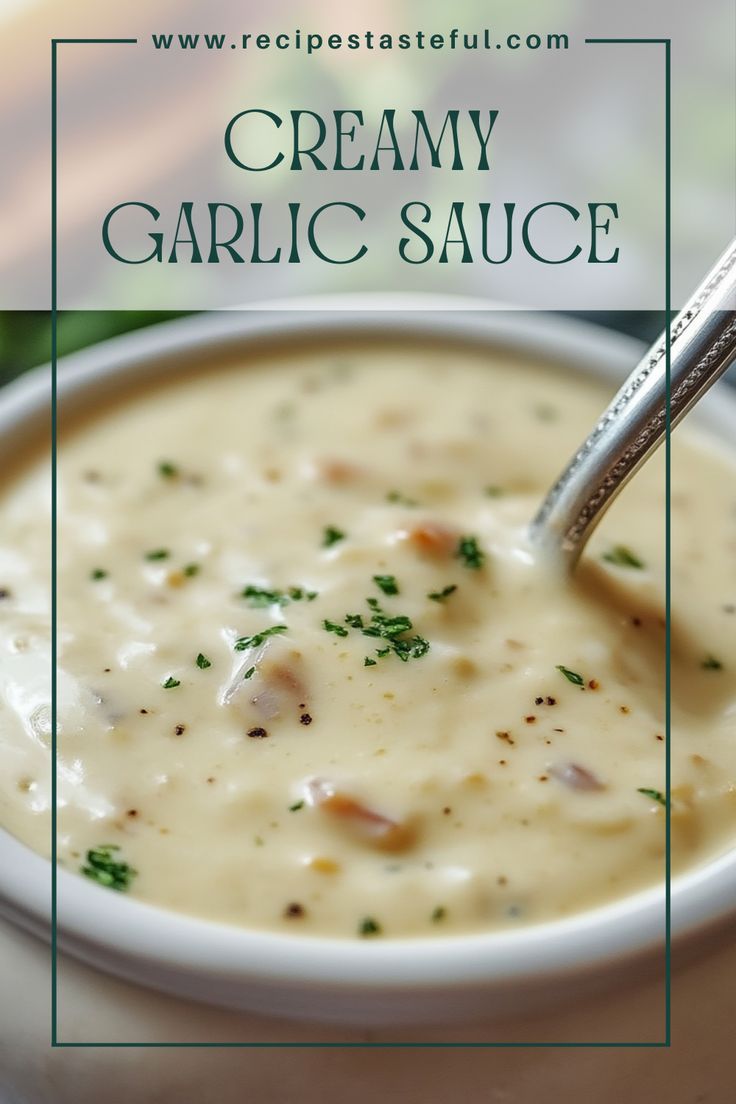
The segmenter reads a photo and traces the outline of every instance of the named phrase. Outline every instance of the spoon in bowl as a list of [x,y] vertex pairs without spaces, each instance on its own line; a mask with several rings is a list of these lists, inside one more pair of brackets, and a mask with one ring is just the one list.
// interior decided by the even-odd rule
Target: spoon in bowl
[[669,382],[667,367],[667,333],[662,334],[641,360],[548,493],[531,524],[530,535],[534,547],[562,563],[569,571],[573,570],[589,536],[613,500],[674,427],[736,359],[736,240],[733,241],[670,326]]

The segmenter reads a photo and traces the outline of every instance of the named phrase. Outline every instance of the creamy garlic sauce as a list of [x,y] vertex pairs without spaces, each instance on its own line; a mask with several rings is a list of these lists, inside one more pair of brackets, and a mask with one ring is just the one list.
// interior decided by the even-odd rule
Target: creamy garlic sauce
[[[605,384],[505,355],[407,344],[315,347],[246,364],[215,366],[125,398],[62,436],[59,463],[59,854],[65,867],[164,907],[249,927],[324,935],[391,937],[510,927],[567,915],[662,880],[665,850],[664,591],[664,468],[661,454],[646,466],[612,508],[591,542],[571,585],[534,560],[523,534],[539,500],[611,395]],[[736,828],[736,465],[732,455],[685,429],[673,441],[672,817],[674,869],[680,870],[732,847]],[[0,822],[42,855],[50,851],[48,459],[42,456],[4,486],[0,498]]]

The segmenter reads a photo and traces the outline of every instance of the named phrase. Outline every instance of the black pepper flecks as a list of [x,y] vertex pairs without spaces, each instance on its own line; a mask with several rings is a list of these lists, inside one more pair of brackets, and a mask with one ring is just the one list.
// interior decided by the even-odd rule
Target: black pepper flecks
[[174,731],[177,736],[183,735],[186,729],[185,725],[180,723],[176,725]]
[[266,738],[268,734],[267,730],[261,726],[250,729],[247,733],[248,737],[258,739]]
[[302,918],[306,912],[304,906],[297,902],[292,902],[287,905],[284,910],[284,918]]
[[7,600],[11,598],[11,592],[8,588],[4,587],[0,587],[0,601]]
[[312,717],[309,713],[305,713],[301,714],[300,719],[300,724],[307,726],[312,723]]

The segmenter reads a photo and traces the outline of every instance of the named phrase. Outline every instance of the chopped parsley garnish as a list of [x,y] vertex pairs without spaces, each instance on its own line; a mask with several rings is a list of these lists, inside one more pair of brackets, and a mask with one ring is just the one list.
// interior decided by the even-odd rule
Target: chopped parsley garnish
[[580,674],[562,665],[557,665],[556,668],[568,681],[574,685],[579,686],[584,688],[584,679]]
[[667,801],[665,796],[659,791],[655,789],[645,788],[637,788],[637,792],[638,792],[658,803],[666,808],[667,806]]
[[314,591],[308,591],[301,587],[290,587],[288,590],[288,596],[291,601],[299,601],[301,600],[312,601],[318,597],[318,592]]
[[198,668],[203,670],[211,667],[212,665],[211,661],[202,653],[198,653],[196,660],[196,664]]
[[462,560],[465,566],[473,570],[477,570],[481,569],[485,560],[485,554],[478,544],[477,539],[473,536],[463,536],[459,540],[455,556]]
[[161,461],[158,465],[158,472],[161,477],[167,479],[173,479],[177,478],[179,474],[179,469],[176,465],[169,461]]
[[409,617],[405,615],[398,615],[390,617],[381,612],[373,612],[370,624],[362,629],[363,635],[393,640],[400,635],[411,630],[413,625]]
[[331,632],[340,637],[348,637],[348,630],[341,625],[327,619],[323,620],[323,626],[326,631]]
[[243,675],[244,680],[248,680],[252,677],[256,670],[255,666],[251,666]]
[[643,569],[645,566],[644,562],[633,552],[627,547],[623,545],[617,545],[603,555],[603,560],[616,566],[637,569]]
[[234,650],[239,651],[243,651],[251,647],[258,647],[267,638],[271,636],[280,634],[288,631],[288,626],[284,625],[275,625],[251,636],[239,638],[234,645]]
[[[371,612],[370,620],[366,623],[364,616],[359,614],[345,614],[345,624],[369,637],[388,642],[385,646],[375,650],[376,657],[382,658],[392,653],[398,656],[403,662],[424,656],[430,649],[429,641],[418,635],[406,637],[413,627],[411,619],[405,615],[388,616],[383,610],[376,598],[368,597],[366,602]],[[336,622],[325,619],[322,623],[325,630],[333,633],[340,637],[347,637],[349,633],[347,628]],[[364,666],[373,666],[377,661],[369,657],[365,657]],[[374,578],[388,579],[395,583],[393,576],[382,576]]]
[[86,859],[87,865],[82,866],[81,870],[83,874],[103,886],[120,891],[127,890],[138,872],[127,863],[119,861],[114,857],[114,853],[120,850],[119,846],[107,844],[87,851]]
[[291,812],[299,811],[303,808],[305,804],[304,800],[299,800],[288,807],[288,810]]
[[158,561],[167,559],[170,555],[169,549],[156,549],[145,553],[145,559],[149,561]]
[[381,934],[381,926],[376,920],[370,917],[366,917],[360,921],[358,931],[361,936],[366,937]]
[[427,597],[431,600],[438,602],[443,602],[458,589],[456,584],[451,584],[444,587],[441,591],[437,591],[428,593]]
[[390,596],[399,594],[399,588],[395,576],[391,575],[374,575],[373,580],[379,588],[385,595]]
[[241,593],[241,597],[248,599],[248,605],[252,608],[261,608],[276,604],[285,604],[289,600],[282,592],[276,591],[271,591],[248,584]]
[[398,504],[409,507],[413,507],[418,506],[418,501],[404,495],[400,492],[396,490],[392,490],[387,493],[386,498],[387,501],[393,504]]
[[285,606],[291,602],[304,600],[311,601],[318,597],[317,592],[307,591],[301,587],[291,587],[284,591],[272,590],[248,584],[241,593],[241,597],[246,598],[251,608],[263,608],[273,605]]
[[442,906],[437,906],[433,911],[431,915],[431,920],[436,923],[444,919],[446,915],[446,908]]
[[723,664],[721,661],[711,654],[706,657],[701,663],[701,667],[706,670],[723,670]]
[[183,574],[187,577],[193,577],[200,573],[201,567],[199,564],[191,563],[184,566],[183,570]]
[[330,547],[336,543],[346,539],[346,534],[342,531],[333,526],[326,526],[323,531],[322,547]]
[[163,689],[168,689],[175,688],[181,685],[180,680],[178,680],[172,676],[169,676],[162,684]]
[[495,498],[503,496],[504,492],[503,488],[499,486],[495,485],[487,485],[484,489],[484,494],[488,497]]
[[392,646],[394,652],[404,663],[410,659],[423,657],[430,649],[429,641],[417,635],[409,640],[399,640],[393,641]]
[[107,578],[109,574],[108,571],[100,568],[97,568],[92,570],[90,574],[90,578],[94,581],[98,581]]
[[361,629],[363,635],[389,641],[389,646],[376,650],[376,656],[383,657],[392,652],[405,662],[412,658],[422,658],[430,649],[429,642],[417,635],[405,639],[404,634],[410,632],[414,626],[407,615],[388,616],[384,613],[375,599],[368,598],[367,603],[373,612],[370,623]]

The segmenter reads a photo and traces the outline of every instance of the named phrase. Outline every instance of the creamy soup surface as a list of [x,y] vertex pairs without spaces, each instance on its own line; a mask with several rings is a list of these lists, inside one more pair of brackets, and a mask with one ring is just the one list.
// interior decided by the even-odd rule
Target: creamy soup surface
[[[660,455],[639,474],[596,531],[571,585],[534,561],[524,531],[545,490],[610,397],[610,386],[506,355],[410,344],[316,347],[251,363],[212,365],[118,401],[62,434],[59,458],[59,790],[59,861],[104,886],[176,910],[257,929],[379,939],[503,928],[563,917],[662,880],[665,854],[664,461]],[[687,429],[673,440],[672,843],[676,871],[729,849],[736,834],[736,462],[728,453]],[[0,500],[0,821],[42,855],[50,851],[49,458],[40,457],[6,482]]]

